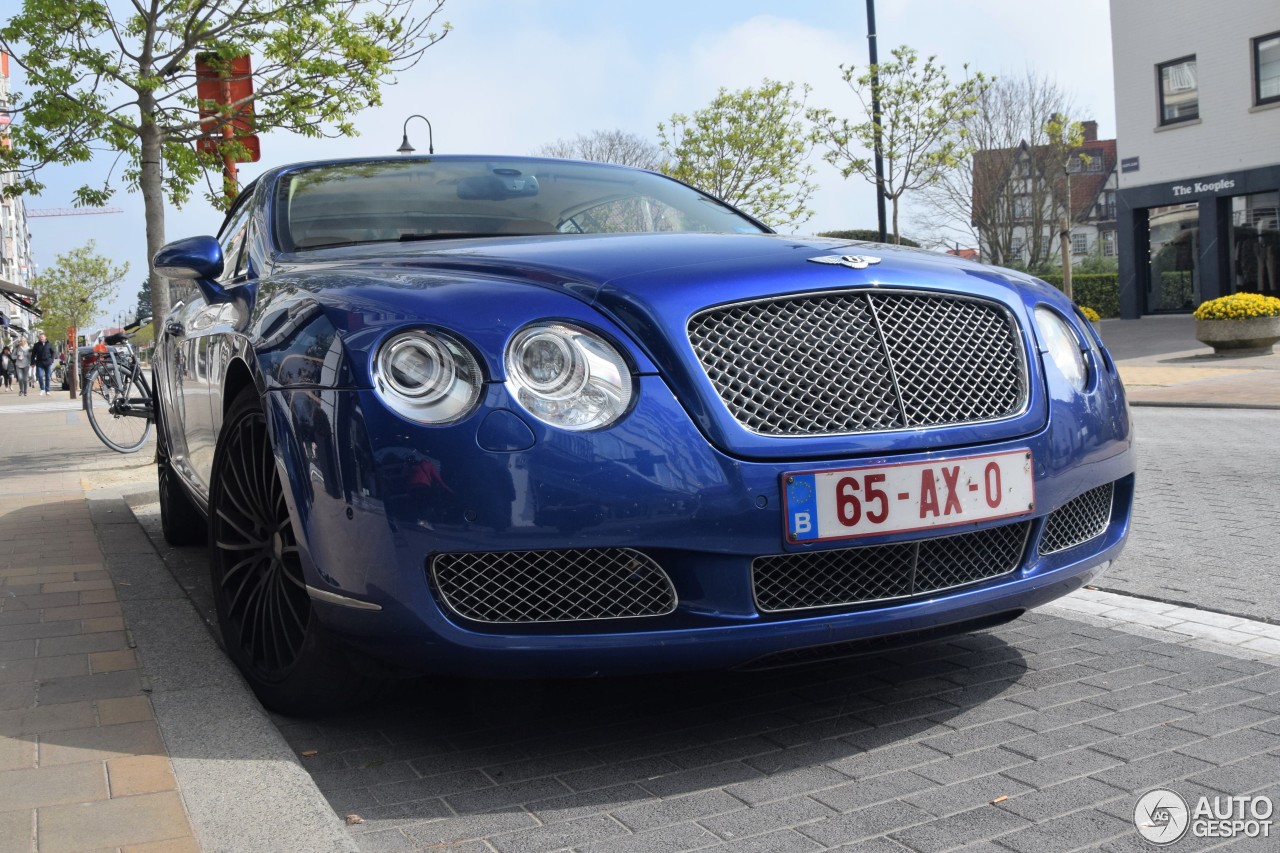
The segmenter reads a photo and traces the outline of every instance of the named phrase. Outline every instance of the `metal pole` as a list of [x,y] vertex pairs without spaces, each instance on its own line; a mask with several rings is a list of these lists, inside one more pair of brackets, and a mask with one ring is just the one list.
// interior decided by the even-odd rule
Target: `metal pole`
[[872,73],[872,112],[875,125],[874,160],[876,175],[878,230],[880,243],[887,242],[886,211],[881,132],[881,111],[879,97],[879,84],[877,38],[875,20],[874,0],[866,0],[868,28],[869,56]]

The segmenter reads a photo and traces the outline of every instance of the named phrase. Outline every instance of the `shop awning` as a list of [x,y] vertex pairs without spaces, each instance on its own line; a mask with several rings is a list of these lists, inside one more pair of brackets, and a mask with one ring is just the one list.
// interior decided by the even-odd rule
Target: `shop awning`
[[[0,296],[22,309],[36,316],[42,316],[42,311],[34,306],[35,292],[27,288],[0,278]],[[2,312],[7,316],[8,312]]]

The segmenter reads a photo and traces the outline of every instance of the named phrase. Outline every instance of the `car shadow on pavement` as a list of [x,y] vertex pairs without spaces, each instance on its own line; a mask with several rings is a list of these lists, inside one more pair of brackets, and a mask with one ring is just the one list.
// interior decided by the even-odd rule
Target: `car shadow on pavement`
[[735,797],[748,803],[772,801],[819,783],[842,810],[883,799],[884,786],[902,782],[930,784],[929,778],[907,774],[879,779],[872,787],[857,782],[920,763],[921,758],[945,759],[948,753],[928,739],[953,733],[948,719],[982,713],[981,708],[1012,690],[1028,668],[1019,653],[995,635],[975,634],[928,646],[786,670],[748,673],[721,672],[569,681],[543,680],[423,679],[399,685],[384,703],[320,720],[276,720],[339,815],[356,814],[364,821],[357,833],[424,823],[409,833],[416,844],[439,844],[477,832],[476,819],[516,829],[532,814],[545,824],[640,808],[652,811],[659,801]]

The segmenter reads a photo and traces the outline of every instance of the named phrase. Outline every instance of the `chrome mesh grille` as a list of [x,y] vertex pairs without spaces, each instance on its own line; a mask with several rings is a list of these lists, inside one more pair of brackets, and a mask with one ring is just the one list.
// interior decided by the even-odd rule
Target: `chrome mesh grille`
[[544,623],[658,616],[673,612],[676,606],[676,593],[667,574],[649,557],[632,549],[610,548],[548,551],[443,554],[433,557],[430,566],[436,589],[447,607],[462,618],[488,623]]
[[965,297],[904,292],[819,294],[742,304],[700,312],[688,322],[689,339],[709,379],[735,418],[751,431],[768,435],[824,435],[925,427],[999,419],[1018,413],[1026,403],[1027,385],[1021,344],[1012,316],[997,304]]
[[1039,545],[1040,554],[1047,555],[1073,547],[1103,534],[1109,525],[1114,495],[1114,483],[1109,483],[1090,490],[1073,499],[1049,515]]
[[752,562],[753,585],[757,607],[765,613],[885,601],[935,592],[992,578],[1014,571],[1020,564],[1031,522],[1020,522],[999,527],[915,542],[761,557]]

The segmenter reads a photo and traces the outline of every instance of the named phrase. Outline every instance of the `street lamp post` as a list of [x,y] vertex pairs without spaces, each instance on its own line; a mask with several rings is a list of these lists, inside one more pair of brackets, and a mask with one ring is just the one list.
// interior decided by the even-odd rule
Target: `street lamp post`
[[403,129],[401,146],[397,149],[397,153],[405,155],[413,153],[416,149],[410,144],[407,134],[407,126],[410,120],[417,118],[421,119],[427,124],[429,137],[429,146],[428,153],[434,155],[433,134],[431,123],[426,117],[419,114],[414,114],[405,119]]
[[874,124],[874,163],[876,175],[878,229],[878,238],[881,243],[887,242],[886,203],[884,181],[882,134],[881,122],[882,118],[879,95],[880,90],[874,0],[867,0],[866,5],[868,28],[869,56],[872,78],[872,116]]

